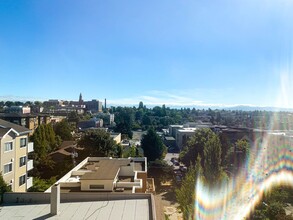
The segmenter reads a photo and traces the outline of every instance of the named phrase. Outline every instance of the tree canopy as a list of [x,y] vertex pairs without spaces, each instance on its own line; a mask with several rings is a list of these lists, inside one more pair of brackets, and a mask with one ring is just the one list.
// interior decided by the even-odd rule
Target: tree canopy
[[132,129],[134,121],[134,112],[132,108],[126,108],[128,107],[123,108],[121,107],[117,107],[115,115],[115,120],[116,126],[115,131],[123,134],[127,134],[129,138],[132,138],[133,132],[132,134]]
[[213,134],[207,141],[204,146],[204,165],[203,169],[206,182],[209,184],[216,184],[224,175],[224,173],[221,166],[221,143],[219,137],[215,134]]
[[201,165],[201,159],[199,155],[198,157],[195,164],[195,165],[196,166],[192,165],[188,168],[188,171],[182,181],[181,187],[175,190],[177,202],[179,203],[179,209],[182,211],[183,215],[183,219],[193,219],[192,216],[194,212],[194,205],[196,196],[195,191],[196,185],[196,181],[199,176],[203,177],[202,173],[203,173]]
[[146,156],[149,162],[150,161],[154,161],[157,159],[162,159],[166,151],[166,147],[163,143],[162,139],[158,136],[153,128],[150,128],[147,133],[148,134],[144,135],[141,141],[141,146],[144,151],[144,156]]
[[117,150],[116,144],[112,137],[111,137],[109,133],[101,129],[96,129],[98,130],[90,130],[86,132],[85,133],[81,138],[78,143],[78,147],[79,146],[84,148],[83,152],[85,156],[89,156],[106,157],[115,155]]
[[38,126],[31,138],[34,143],[34,155],[36,160],[41,160],[46,159],[47,155],[51,152],[57,149],[61,142],[60,137],[56,135],[51,124],[43,124]]
[[207,128],[202,128],[204,129],[200,129],[196,130],[194,135],[187,141],[187,145],[180,154],[180,159],[184,164],[188,166],[192,163],[195,163],[196,160],[198,155],[202,158],[204,158],[204,148],[205,144],[209,139],[211,137],[215,135],[211,130]]
[[71,129],[69,124],[67,120],[62,120],[62,121],[55,124],[54,126],[54,130],[56,134],[56,135],[60,136],[63,141],[67,141],[72,140],[72,138]]

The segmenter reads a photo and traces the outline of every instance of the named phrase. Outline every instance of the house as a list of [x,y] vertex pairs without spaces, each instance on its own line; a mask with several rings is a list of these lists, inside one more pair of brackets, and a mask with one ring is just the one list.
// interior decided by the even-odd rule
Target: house
[[[145,157],[139,158],[123,158],[101,157],[88,157],[83,161],[75,167],[59,180],[55,183],[60,185],[61,191],[76,192],[92,191],[101,192],[116,192],[127,191],[130,193],[145,193],[147,190],[147,160]],[[50,192],[52,187],[50,187],[46,192]]]
[[28,159],[28,154],[33,152],[33,143],[28,142],[28,136],[31,131],[24,127],[9,122],[4,120],[0,119],[0,142],[1,146],[0,155],[0,171],[2,174],[4,180],[11,188],[12,192],[26,192],[32,185],[32,177],[28,177],[28,171],[33,170],[33,160]]

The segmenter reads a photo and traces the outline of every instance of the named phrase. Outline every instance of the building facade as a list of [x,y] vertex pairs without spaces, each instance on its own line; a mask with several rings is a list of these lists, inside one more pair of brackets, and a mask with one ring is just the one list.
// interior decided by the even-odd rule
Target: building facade
[[32,177],[28,177],[28,171],[33,170],[33,160],[28,160],[28,154],[33,151],[33,143],[28,142],[28,136],[31,131],[26,128],[0,119],[0,143],[1,147],[0,154],[0,171],[2,174],[4,180],[11,188],[12,192],[26,192],[32,185]]
[[88,101],[84,102],[86,107],[86,110],[91,112],[93,113],[102,112],[102,102],[101,102],[98,100],[93,99],[92,101]]
[[38,125],[43,124],[47,124],[51,122],[51,119],[49,115],[40,113],[41,114],[33,114],[27,113],[29,114],[15,113],[0,113],[0,119],[2,119],[18,125],[23,126],[30,130],[30,134],[34,134],[33,133],[38,126]]

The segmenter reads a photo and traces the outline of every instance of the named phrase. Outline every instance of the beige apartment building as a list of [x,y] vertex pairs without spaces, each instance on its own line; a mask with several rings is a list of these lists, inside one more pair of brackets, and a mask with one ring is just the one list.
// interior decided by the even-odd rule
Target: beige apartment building
[[28,154],[33,151],[33,143],[28,142],[28,136],[31,130],[13,123],[0,119],[0,144],[1,148],[0,153],[0,171],[5,181],[11,188],[12,192],[26,192],[32,185],[32,177],[28,177],[28,171],[33,170],[33,160],[28,160]]

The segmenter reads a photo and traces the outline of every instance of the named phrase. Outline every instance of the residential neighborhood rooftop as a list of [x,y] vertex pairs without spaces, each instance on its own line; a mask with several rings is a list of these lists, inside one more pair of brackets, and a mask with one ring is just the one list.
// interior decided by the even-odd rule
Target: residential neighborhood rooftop
[[[30,130],[22,126],[6,121],[2,119],[0,119],[0,128],[11,129],[11,128],[15,130],[17,132],[22,134],[23,133],[29,133],[30,131]],[[5,130],[1,131],[4,132],[4,131]]]

